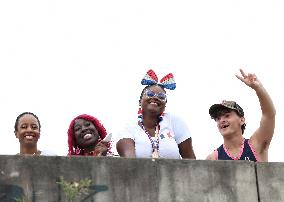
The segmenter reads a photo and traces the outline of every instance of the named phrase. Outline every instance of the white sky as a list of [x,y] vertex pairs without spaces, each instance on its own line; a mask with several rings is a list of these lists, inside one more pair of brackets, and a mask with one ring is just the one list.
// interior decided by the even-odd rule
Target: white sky
[[67,131],[70,121],[77,115],[85,113],[95,116],[100,119],[110,133],[122,128],[130,117],[136,117],[139,96],[142,89],[140,82],[149,67],[155,70],[159,78],[170,72],[174,74],[177,84],[177,89],[169,93],[167,111],[176,113],[184,118],[192,133],[194,149],[198,159],[203,159],[222,143],[222,137],[218,132],[214,121],[210,119],[208,112],[210,106],[223,100],[235,100],[244,108],[247,124],[247,129],[244,136],[248,138],[258,126],[260,119],[260,109],[258,100],[253,90],[246,86],[234,76],[241,67],[247,72],[255,72],[272,97],[277,108],[276,128],[269,155],[269,161],[284,161],[283,150],[283,130],[284,109],[282,104],[284,100],[283,90],[284,82],[281,72],[284,65],[283,55],[284,51],[284,1],[249,1],[212,0],[196,1],[161,0],[126,1],[122,0],[90,1],[0,1],[0,84],[1,88],[0,123],[0,154],[16,154],[19,150],[19,144],[13,133],[15,119],[21,112],[30,111],[38,115],[42,125],[42,131],[38,149],[49,149],[60,155],[67,155]]

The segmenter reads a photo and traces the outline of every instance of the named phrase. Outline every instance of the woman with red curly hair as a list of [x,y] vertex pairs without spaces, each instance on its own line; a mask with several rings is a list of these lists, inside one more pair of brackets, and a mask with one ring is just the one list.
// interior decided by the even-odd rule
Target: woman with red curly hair
[[97,118],[86,114],[82,114],[74,118],[71,122],[68,131],[68,155],[73,156],[73,155],[82,156],[106,156],[110,151],[110,142],[104,142],[103,140],[107,134],[106,130]]

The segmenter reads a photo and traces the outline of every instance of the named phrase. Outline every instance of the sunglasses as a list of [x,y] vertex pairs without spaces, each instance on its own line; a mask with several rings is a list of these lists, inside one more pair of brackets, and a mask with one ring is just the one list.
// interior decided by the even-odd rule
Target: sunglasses
[[149,98],[151,98],[155,97],[164,102],[166,102],[167,98],[167,97],[166,93],[162,92],[156,93],[148,89],[147,89],[144,94],[145,95]]

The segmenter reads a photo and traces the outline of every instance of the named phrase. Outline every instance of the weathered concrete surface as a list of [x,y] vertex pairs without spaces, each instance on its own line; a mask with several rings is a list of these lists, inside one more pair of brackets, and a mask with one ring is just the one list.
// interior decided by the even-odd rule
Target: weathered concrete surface
[[48,158],[46,157],[40,158],[36,157],[10,156],[1,156],[0,161],[0,187],[9,191],[5,193],[1,192],[0,195],[0,201],[14,201],[11,199],[20,199],[23,195],[27,196],[28,201],[53,201],[58,199],[54,193],[58,193],[58,187],[56,184],[56,180],[58,177],[57,172],[59,168],[57,163],[57,159],[53,157]]
[[[31,201],[42,201],[44,202],[64,200],[62,191],[57,183],[59,176],[63,176],[66,181],[70,181],[77,182],[82,179],[91,179],[92,181],[90,194],[81,198],[88,198],[84,201],[92,201],[93,198],[99,201],[152,201],[157,199],[157,193],[153,190],[157,190],[156,180],[152,180],[157,176],[155,167],[155,163],[147,159],[134,159],[104,158],[82,157],[46,157],[42,156],[34,157],[10,156],[0,156],[0,187],[5,188],[10,187],[9,193],[0,193],[0,202],[7,198],[20,198],[22,192]],[[20,190],[15,194],[16,189]],[[14,186],[13,190],[10,186]]]
[[155,160],[147,159],[131,159],[103,157],[102,158],[86,157],[50,157],[38,156],[34,157],[30,156],[0,156],[0,201],[16,201],[12,198],[25,199],[29,201],[39,201],[47,202],[64,201],[64,194],[61,186],[57,183],[59,176],[63,176],[66,181],[71,182],[77,182],[83,179],[91,179],[92,181],[89,194],[78,197],[78,201],[114,201],[119,202],[176,201],[238,201],[243,202],[247,201],[251,202],[258,201],[256,183],[255,168],[255,164],[251,162],[213,161],[168,160],[164,159]]
[[257,193],[255,173],[254,163],[250,162],[232,161],[200,161],[160,160],[158,168],[160,170],[158,182],[159,184],[159,201],[189,201],[208,202],[210,201],[215,202],[230,201],[251,202],[258,201],[257,197]]
[[256,163],[257,173],[258,182],[260,199],[261,202],[283,202],[284,200],[284,163]]

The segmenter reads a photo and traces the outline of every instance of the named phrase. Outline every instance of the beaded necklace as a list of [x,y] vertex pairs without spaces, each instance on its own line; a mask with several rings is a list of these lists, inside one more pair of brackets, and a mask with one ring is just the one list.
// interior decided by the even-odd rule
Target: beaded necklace
[[146,129],[144,125],[143,121],[138,122],[140,123],[140,126],[144,131],[147,135],[151,143],[152,149],[152,158],[159,158],[159,134],[158,136],[160,129],[160,125],[158,124],[155,128],[155,132],[154,141],[153,139],[149,132]]

